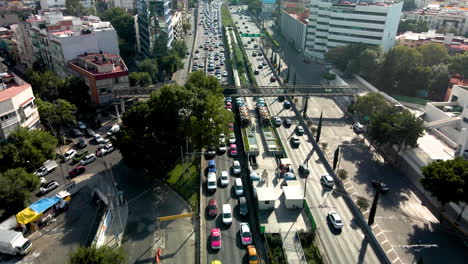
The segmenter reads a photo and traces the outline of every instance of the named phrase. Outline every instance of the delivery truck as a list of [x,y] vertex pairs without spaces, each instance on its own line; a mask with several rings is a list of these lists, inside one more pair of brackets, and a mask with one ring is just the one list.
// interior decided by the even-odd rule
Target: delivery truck
[[19,255],[17,254],[26,255],[30,251],[32,247],[32,243],[28,239],[24,238],[23,233],[11,230],[0,230],[0,253],[8,254],[13,255]]
[[35,173],[37,176],[42,177],[43,177],[52,171],[56,169],[58,165],[56,161],[54,160],[48,160],[42,164],[44,165],[40,167]]

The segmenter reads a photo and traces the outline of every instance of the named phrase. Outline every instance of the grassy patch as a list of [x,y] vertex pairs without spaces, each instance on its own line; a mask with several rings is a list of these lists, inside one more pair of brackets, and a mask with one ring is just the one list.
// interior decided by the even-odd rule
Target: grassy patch
[[271,234],[269,233],[265,235],[268,246],[268,257],[270,261],[270,263],[281,264],[287,264],[286,259],[283,251],[282,244],[281,236],[278,234]]
[[185,163],[181,163],[177,164],[173,170],[169,172],[169,177],[166,181],[176,192],[189,202],[189,203],[195,212],[198,207],[198,203],[199,181],[200,181],[199,174],[199,164],[197,159]]
[[304,233],[302,232],[298,234],[302,245],[305,256],[308,264],[321,264],[323,263],[323,259],[318,249],[314,244],[315,237],[315,233],[311,232]]
[[250,151],[250,148],[248,139],[247,135],[246,130],[245,128],[241,128],[241,130],[243,141],[244,147],[246,152]]
[[228,5],[222,5],[221,10],[221,15],[222,25],[226,27],[227,26],[234,26],[234,23],[232,19],[231,15],[227,6]]

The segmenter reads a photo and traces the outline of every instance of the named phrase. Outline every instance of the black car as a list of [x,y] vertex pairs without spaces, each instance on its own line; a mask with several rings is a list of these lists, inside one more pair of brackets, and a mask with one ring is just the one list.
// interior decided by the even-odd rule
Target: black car
[[287,118],[282,122],[284,122],[284,126],[286,127],[290,127],[292,124],[292,123],[291,119]]
[[259,73],[258,69],[257,71],[256,69],[254,72],[255,75],[258,75]]
[[381,185],[381,189],[379,190],[383,193],[385,193],[389,192],[390,188],[382,181],[376,180],[372,180],[372,185],[374,188],[378,188],[379,184]]
[[258,64],[258,69],[263,69],[263,65],[261,63],[259,66]]
[[285,96],[279,96],[278,99],[279,102],[284,102],[285,100]]
[[285,109],[290,109],[291,107],[291,103],[288,101],[284,101],[283,106]]
[[204,157],[205,155],[205,159],[211,159],[215,158],[216,154],[216,148],[214,147],[210,147],[206,152],[205,150]]

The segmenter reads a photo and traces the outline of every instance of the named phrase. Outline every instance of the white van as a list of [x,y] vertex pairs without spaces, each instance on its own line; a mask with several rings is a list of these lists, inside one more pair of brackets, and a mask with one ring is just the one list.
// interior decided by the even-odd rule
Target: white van
[[216,189],[216,173],[214,172],[209,172],[208,174],[207,187],[208,191],[215,191]]
[[222,209],[222,220],[224,224],[228,225],[232,224],[232,209],[230,204],[223,204]]

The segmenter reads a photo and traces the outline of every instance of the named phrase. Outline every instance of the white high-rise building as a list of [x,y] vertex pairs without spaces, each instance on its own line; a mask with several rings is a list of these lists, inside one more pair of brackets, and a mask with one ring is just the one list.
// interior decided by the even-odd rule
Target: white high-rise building
[[395,39],[402,11],[403,3],[383,2],[377,2],[370,4],[364,2],[356,4],[348,2],[333,0],[310,0],[310,13],[306,39],[305,51],[305,55],[322,59],[328,50],[337,46],[347,45],[353,43],[362,43],[381,46],[384,51],[388,51],[395,43]]

